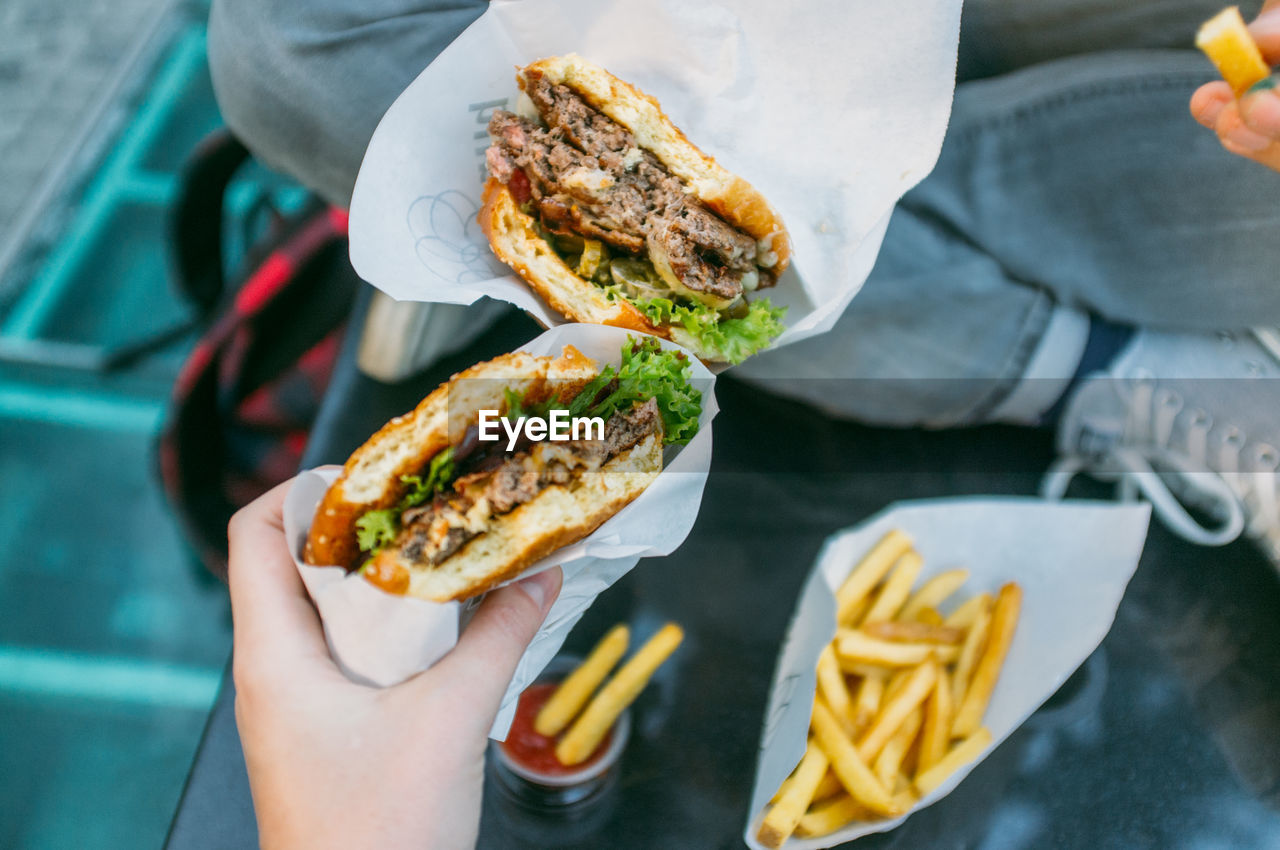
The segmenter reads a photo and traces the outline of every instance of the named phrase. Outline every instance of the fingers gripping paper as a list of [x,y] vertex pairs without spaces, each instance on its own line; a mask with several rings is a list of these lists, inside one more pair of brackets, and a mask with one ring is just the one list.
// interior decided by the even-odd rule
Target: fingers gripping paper
[[[711,422],[717,411],[713,376],[696,360],[691,363],[693,383],[703,394],[698,434],[683,447],[668,450],[663,472],[643,493],[584,539],[565,547],[525,570],[525,575],[560,564],[564,574],[562,590],[516,670],[491,733],[505,738],[519,694],[555,655],[571,629],[598,594],[627,573],[643,557],[668,555],[685,540],[697,515],[711,458]],[[284,506],[285,533],[297,567],[321,617],[332,656],[352,680],[389,687],[429,667],[453,647],[466,620],[467,603],[438,603],[384,593],[356,573],[349,574],[339,567],[305,565],[301,549],[317,505],[340,470],[334,467],[302,473],[291,488]],[[555,356],[569,343],[600,364],[617,364],[628,331],[604,326],[568,325],[548,331],[520,348],[537,356]],[[659,341],[665,349],[680,350],[673,343]]]
[[790,307],[780,345],[829,330],[870,272],[894,203],[933,167],[940,148],[952,98],[960,8],[958,0],[903,4],[866,4],[841,2],[704,4],[579,0],[498,0],[428,67],[386,112],[369,145],[354,191],[350,224],[352,262],[361,276],[397,299],[468,304],[483,296],[512,302],[551,327],[564,321],[494,258],[475,220],[484,176],[487,121],[495,108],[515,108],[515,68],[542,57],[576,52],[658,99],[664,110],[695,144],[755,186],[779,211],[795,242],[792,266],[769,296],[774,303]]

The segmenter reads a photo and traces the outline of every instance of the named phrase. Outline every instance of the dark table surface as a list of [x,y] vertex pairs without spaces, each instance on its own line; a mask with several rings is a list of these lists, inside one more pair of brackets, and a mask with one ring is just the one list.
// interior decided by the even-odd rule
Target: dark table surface
[[[602,800],[571,818],[547,821],[519,811],[487,785],[480,847],[741,847],[763,711],[777,652],[800,587],[824,538],[897,500],[950,495],[1033,494],[1053,453],[1050,433],[1001,426],[939,432],[876,429],[837,422],[726,377],[718,381],[713,464],[700,513],[688,541],[670,557],[645,561],[600,597],[568,638],[564,651],[582,653],[613,623],[626,620],[643,636],[667,619],[685,625],[687,641],[635,706],[633,732],[616,786]],[[890,833],[863,839],[858,847],[1064,847],[1280,847],[1280,579],[1249,542],[1208,550],[1187,545],[1156,525],[1107,639],[1060,692],[981,764],[955,792]],[[349,344],[308,447],[307,465],[340,461],[390,416],[404,411],[453,371],[518,345],[539,331],[526,317],[511,314],[466,350],[401,385],[378,384],[354,370]],[[228,676],[210,718],[168,840],[172,850],[248,847],[256,844],[255,824],[233,712],[234,691]],[[1072,495],[1104,497],[1106,490],[1081,483]]]

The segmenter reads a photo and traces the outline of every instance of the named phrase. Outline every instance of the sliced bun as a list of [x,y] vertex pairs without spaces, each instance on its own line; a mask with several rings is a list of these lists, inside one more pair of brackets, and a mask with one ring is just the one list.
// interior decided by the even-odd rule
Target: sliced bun
[[549,306],[566,317],[578,322],[611,325],[654,335],[670,338],[663,328],[654,325],[634,306],[622,299],[610,300],[603,289],[576,275],[536,230],[534,218],[522,212],[506,186],[490,176],[485,185],[479,223],[497,257],[516,271]]
[[453,376],[424,399],[411,413],[393,418],[350,456],[337,480],[328,489],[316,511],[304,548],[304,561],[309,564],[354,567],[360,556],[356,533],[356,521],[367,511],[395,506],[407,490],[400,476],[419,474],[437,453],[460,440],[466,429],[475,422],[479,409],[503,409],[506,388],[536,399],[546,398],[553,389],[568,397],[599,372],[596,363],[569,345],[560,357],[538,357],[522,352],[510,353],[476,365]]
[[690,142],[662,110],[657,100],[575,54],[537,60],[520,71],[518,77],[522,90],[529,80],[544,78],[550,83],[567,85],[581,95],[587,103],[630,131],[640,146],[650,151],[676,176],[683,180],[695,196],[729,223],[767,245],[778,256],[774,271],[780,274],[787,268],[791,252],[790,241],[781,218],[764,196],[745,180],[728,171]]
[[487,530],[440,564],[429,568],[402,559],[393,547],[380,552],[373,569],[381,573],[405,571],[409,574],[408,595],[439,602],[464,599],[486,591],[518,575],[522,570],[558,549],[586,537],[635,498],[658,476],[662,467],[662,441],[656,432],[608,462],[599,471],[586,473],[569,485],[550,485],[530,501],[495,519]]

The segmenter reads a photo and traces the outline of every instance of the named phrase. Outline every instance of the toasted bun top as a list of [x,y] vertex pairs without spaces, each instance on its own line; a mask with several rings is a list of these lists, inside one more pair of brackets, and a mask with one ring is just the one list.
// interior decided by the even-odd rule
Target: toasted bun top
[[411,413],[393,418],[351,455],[338,478],[329,487],[316,511],[304,549],[304,559],[308,564],[353,567],[360,556],[356,535],[356,521],[367,511],[394,506],[407,490],[400,476],[419,474],[437,453],[461,440],[467,428],[477,420],[479,409],[502,409],[505,405],[505,390],[509,389],[536,401],[545,399],[554,391],[564,398],[571,397],[600,371],[597,364],[570,345],[557,357],[540,357],[521,352],[502,355],[458,373],[427,396]]
[[563,84],[573,89],[592,106],[629,130],[640,146],[650,151],[704,203],[726,221],[763,243],[762,249],[776,253],[777,263],[773,267],[779,275],[787,268],[791,252],[790,241],[780,216],[760,193],[746,181],[728,171],[690,142],[662,110],[657,100],[573,53],[539,60],[518,71],[518,81],[523,91],[529,80],[543,78],[553,84]]

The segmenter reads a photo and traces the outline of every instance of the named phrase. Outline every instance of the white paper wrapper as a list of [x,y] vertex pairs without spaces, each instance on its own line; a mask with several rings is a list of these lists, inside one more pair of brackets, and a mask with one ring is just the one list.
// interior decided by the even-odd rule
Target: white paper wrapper
[[[1123,505],[1013,498],[964,498],[908,502],[894,505],[862,524],[827,539],[799,599],[778,664],[765,721],[745,840],[752,849],[764,850],[755,836],[767,802],[803,756],[813,703],[818,655],[835,633],[835,591],[859,559],[888,531],[898,527],[911,537],[925,564],[916,585],[941,572],[961,565],[972,573],[956,598],[986,591],[994,593],[1007,581],[1017,581],[1025,593],[1016,633],[983,721],[994,737],[992,746],[976,761],[962,768],[915,806],[912,813],[948,795],[980,761],[1050,697],[1094,650],[1108,632],[1125,589],[1137,565],[1145,539],[1151,507],[1145,504]],[[785,846],[797,850],[831,847],[870,833],[888,831],[903,822],[908,816],[852,825],[826,836],[790,839]]]
[[658,98],[667,114],[698,146],[757,187],[781,213],[795,243],[792,268],[768,294],[775,304],[790,306],[780,345],[830,330],[873,266],[894,203],[933,168],[941,145],[953,94],[960,0],[924,0],[908,4],[823,1],[781,5],[763,0],[719,5],[618,0],[494,0],[485,13],[420,74],[385,114],[369,144],[354,191],[350,222],[351,262],[362,277],[397,299],[468,304],[483,295],[514,303],[550,327],[564,321],[493,257],[475,221],[483,179],[487,121],[495,108],[513,109],[517,92],[513,68],[547,56],[576,52]]
[[[697,515],[711,458],[712,440],[711,422],[717,411],[713,390],[714,378],[702,364],[691,358],[693,382],[704,394],[698,434],[684,447],[669,450],[663,472],[640,496],[583,540],[563,548],[529,568],[523,576],[559,564],[565,577],[560,595],[518,666],[490,735],[504,739],[519,695],[558,651],[570,630],[597,595],[631,569],[641,557],[669,555],[685,540]],[[301,473],[286,496],[283,525],[299,572],[319,612],[333,658],[351,679],[380,686],[393,685],[429,667],[455,645],[465,611],[461,603],[438,603],[386,594],[356,574],[347,574],[339,567],[315,567],[301,562],[302,547],[317,505],[340,469],[333,467]],[[630,332],[611,327],[573,324],[549,330],[519,349],[537,355],[557,355],[569,343],[602,365],[619,363],[621,347]],[[679,350],[678,346],[659,340],[666,349]]]

